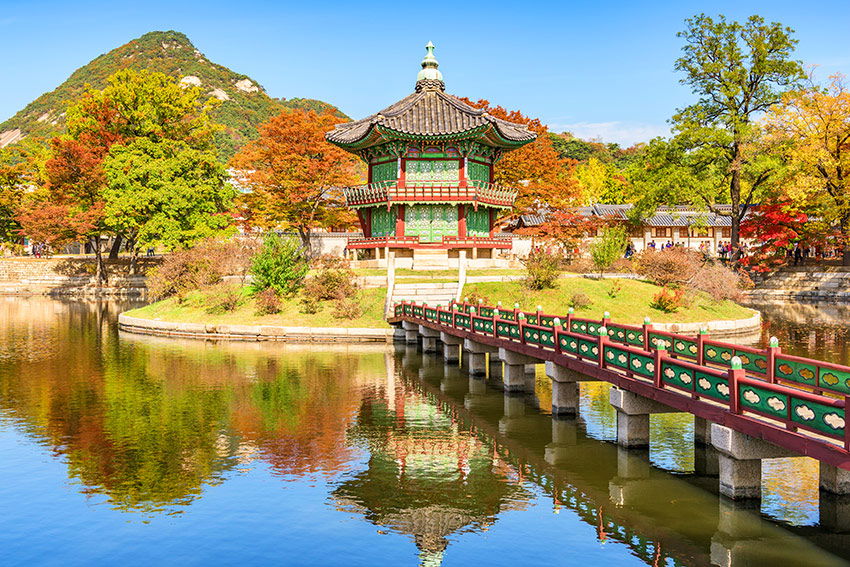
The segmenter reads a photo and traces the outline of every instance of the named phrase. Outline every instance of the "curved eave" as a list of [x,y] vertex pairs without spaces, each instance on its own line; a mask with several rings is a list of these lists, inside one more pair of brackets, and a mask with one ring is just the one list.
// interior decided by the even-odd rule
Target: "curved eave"
[[506,138],[495,124],[483,124],[464,131],[441,134],[418,134],[399,131],[380,124],[373,124],[364,136],[352,142],[340,142],[328,138],[328,141],[344,149],[355,151],[371,147],[395,140],[414,141],[430,141],[439,142],[451,140],[465,140],[472,139],[479,140],[490,146],[508,150],[516,149],[534,140],[536,135],[526,140],[513,140]]

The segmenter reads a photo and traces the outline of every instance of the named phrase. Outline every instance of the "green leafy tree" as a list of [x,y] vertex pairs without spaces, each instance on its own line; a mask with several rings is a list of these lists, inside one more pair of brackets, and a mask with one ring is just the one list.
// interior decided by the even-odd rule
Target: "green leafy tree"
[[627,234],[625,229],[620,226],[609,226],[604,229],[601,235],[591,246],[590,251],[592,260],[595,267],[599,271],[600,275],[606,270],[612,266],[617,259],[623,257],[627,243]]
[[697,102],[678,111],[672,118],[675,139],[666,150],[674,157],[674,165],[684,177],[685,187],[693,189],[692,200],[701,200],[710,208],[719,203],[731,203],[731,243],[737,246],[741,221],[747,208],[769,183],[778,163],[760,148],[760,132],[755,119],[779,102],[783,92],[795,86],[803,76],[800,62],[790,59],[797,41],[792,37],[793,30],[776,22],[766,23],[761,16],[751,16],[746,22],[728,21],[721,15],[717,19],[701,14],[686,21],[686,29],[678,34],[684,40],[683,55],[675,62],[675,69],[685,74],[681,80],[699,97]]
[[214,151],[194,149],[182,141],[164,139],[156,142],[142,136],[126,145],[114,145],[104,162],[107,184],[104,193],[106,223],[127,239],[131,249],[135,251],[138,247],[161,246],[170,249],[189,245],[201,239],[220,235],[232,225],[232,217],[226,213],[231,209],[236,192],[226,180],[227,176]]

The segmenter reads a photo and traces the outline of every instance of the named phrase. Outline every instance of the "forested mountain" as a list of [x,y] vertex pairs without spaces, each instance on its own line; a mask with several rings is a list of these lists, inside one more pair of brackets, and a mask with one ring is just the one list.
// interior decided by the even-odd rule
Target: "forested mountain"
[[284,107],[318,109],[329,109],[343,116],[334,106],[321,101],[303,98],[277,99],[270,97],[259,83],[249,77],[212,62],[197,49],[184,34],[174,31],[154,31],[146,34],[96,58],[76,71],[56,89],[40,96],[11,118],[0,124],[0,147],[16,142],[25,137],[48,138],[62,132],[64,127],[64,114],[67,104],[85,91],[87,84],[95,88],[104,88],[107,77],[119,70],[128,68],[136,70],[145,69],[161,72],[179,79],[184,83],[198,86],[223,102],[214,114],[216,120],[225,126],[225,130],[218,134],[217,143],[221,157],[227,160],[244,142],[257,136],[257,126],[279,112]]

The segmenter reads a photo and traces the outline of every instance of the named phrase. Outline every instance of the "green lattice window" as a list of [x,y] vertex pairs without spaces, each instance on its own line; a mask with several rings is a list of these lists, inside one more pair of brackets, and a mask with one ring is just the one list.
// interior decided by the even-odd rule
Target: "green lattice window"
[[372,165],[372,182],[375,183],[386,181],[395,181],[397,178],[397,161],[393,161]]
[[467,207],[466,212],[466,217],[467,235],[474,237],[488,237],[490,233],[490,218],[489,209],[485,207],[480,207],[476,210],[471,207]]
[[485,182],[490,182],[490,169],[488,165],[483,164],[472,161],[467,161],[467,175],[470,180],[475,180]]
[[457,207],[453,205],[413,205],[405,207],[405,236],[418,236],[421,242],[441,242],[444,236],[458,236],[458,214]]
[[371,228],[372,232],[371,237],[394,236],[396,231],[396,221],[397,211],[396,206],[389,210],[384,207],[377,207],[372,209]]
[[406,164],[406,179],[410,182],[426,182],[455,181],[459,181],[459,162],[456,160],[408,160]]

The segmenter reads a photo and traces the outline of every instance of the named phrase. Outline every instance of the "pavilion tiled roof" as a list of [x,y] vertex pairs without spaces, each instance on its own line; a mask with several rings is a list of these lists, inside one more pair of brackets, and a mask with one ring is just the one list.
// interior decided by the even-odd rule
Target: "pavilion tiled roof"
[[340,124],[326,136],[329,141],[342,144],[354,144],[366,138],[376,125],[402,134],[418,136],[435,136],[458,135],[487,126],[494,128],[502,138],[512,142],[525,142],[534,140],[536,134],[520,124],[515,124],[492,116],[484,110],[474,108],[454,96],[434,88],[430,88],[413,93],[376,114],[354,122]]

